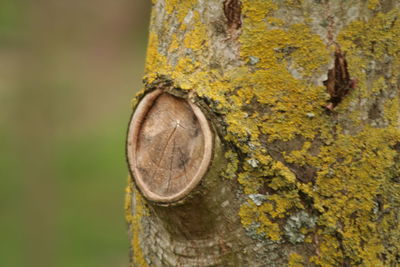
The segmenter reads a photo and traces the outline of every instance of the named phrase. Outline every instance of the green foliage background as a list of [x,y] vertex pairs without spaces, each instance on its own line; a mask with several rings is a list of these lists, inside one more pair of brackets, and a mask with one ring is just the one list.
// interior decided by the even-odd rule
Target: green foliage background
[[38,1],[0,0],[0,234],[0,266],[76,267],[127,266],[129,245],[124,218],[124,190],[127,178],[127,170],[124,157],[124,145],[125,133],[130,113],[130,100],[141,85],[144,62],[150,0],[97,0],[69,1],[47,0]]

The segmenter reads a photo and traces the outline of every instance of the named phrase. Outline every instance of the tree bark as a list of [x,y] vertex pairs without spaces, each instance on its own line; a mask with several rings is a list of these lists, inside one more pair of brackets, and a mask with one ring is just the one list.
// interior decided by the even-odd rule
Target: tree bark
[[207,172],[196,187],[180,201],[161,203],[145,198],[135,186],[135,177],[129,180],[127,191],[126,213],[131,239],[131,266],[400,266],[400,18],[400,3],[395,0],[194,0],[153,0],[144,86],[136,98],[134,106],[152,91],[159,90],[194,104],[202,110],[213,132],[213,156]]

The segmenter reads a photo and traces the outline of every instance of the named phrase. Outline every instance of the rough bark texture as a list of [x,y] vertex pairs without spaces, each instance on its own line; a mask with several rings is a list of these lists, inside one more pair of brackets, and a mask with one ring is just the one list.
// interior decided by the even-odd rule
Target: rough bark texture
[[216,138],[212,165],[200,184],[187,199],[171,206],[161,206],[144,199],[130,180],[127,192],[127,216],[132,242],[132,266],[400,266],[400,78],[400,3],[395,0],[229,0],[154,0],[146,66],[145,87],[137,98],[158,87],[178,96],[190,99],[203,110],[213,127]]

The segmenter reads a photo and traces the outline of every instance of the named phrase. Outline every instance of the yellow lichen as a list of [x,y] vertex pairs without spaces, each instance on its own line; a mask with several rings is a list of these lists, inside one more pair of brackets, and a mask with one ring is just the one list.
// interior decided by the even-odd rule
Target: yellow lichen
[[380,0],[368,0],[368,8],[374,10],[380,5]]
[[[281,239],[281,231],[278,223],[272,222],[264,212],[260,212],[259,207],[254,203],[249,201],[241,207],[239,214],[240,215],[242,224],[246,227],[255,227],[258,234],[264,235],[272,240],[277,241]],[[263,205],[262,209],[268,205]]]
[[[140,234],[141,224],[140,222],[143,216],[147,216],[148,213],[142,198],[136,190],[130,177],[129,178],[128,185],[126,189],[125,212],[126,216],[126,220],[130,228],[132,236],[131,238],[133,254],[132,262],[133,266],[141,266],[146,267],[148,265],[144,257],[140,243]],[[132,201],[132,197],[134,197],[136,201]],[[132,207],[132,203],[136,203],[134,207]]]
[[304,260],[302,256],[296,253],[291,253],[289,256],[289,258],[288,267],[303,267],[304,265]]

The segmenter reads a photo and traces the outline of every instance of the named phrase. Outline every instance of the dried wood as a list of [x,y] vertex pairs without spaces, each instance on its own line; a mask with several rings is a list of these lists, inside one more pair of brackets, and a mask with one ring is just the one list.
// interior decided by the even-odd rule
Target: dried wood
[[135,181],[143,195],[150,200],[157,202],[173,202],[181,199],[190,193],[196,186],[207,171],[212,155],[212,134],[206,118],[200,109],[188,100],[177,97],[157,89],[143,98],[133,115],[129,128],[127,150],[129,165]]

